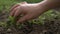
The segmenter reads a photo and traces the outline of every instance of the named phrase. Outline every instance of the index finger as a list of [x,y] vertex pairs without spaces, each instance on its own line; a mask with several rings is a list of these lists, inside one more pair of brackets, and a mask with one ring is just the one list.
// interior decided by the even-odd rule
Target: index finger
[[11,11],[15,8],[21,5],[17,4],[13,6],[12,7],[10,10]]

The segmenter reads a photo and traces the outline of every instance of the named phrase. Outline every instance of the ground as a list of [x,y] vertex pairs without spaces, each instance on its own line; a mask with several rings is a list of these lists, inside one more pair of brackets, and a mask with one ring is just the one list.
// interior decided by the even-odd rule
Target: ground
[[[30,26],[27,24],[26,23],[22,29],[18,29],[12,26],[8,28],[6,28],[2,26],[0,26],[0,34],[60,34],[60,20],[57,15],[55,18],[50,20],[46,19],[44,19],[44,24],[43,25],[32,23],[32,25]],[[1,21],[5,21],[7,17],[6,15],[9,13],[3,13],[3,11],[0,15],[1,18],[0,19]],[[3,16],[3,17],[2,18],[2,16]]]

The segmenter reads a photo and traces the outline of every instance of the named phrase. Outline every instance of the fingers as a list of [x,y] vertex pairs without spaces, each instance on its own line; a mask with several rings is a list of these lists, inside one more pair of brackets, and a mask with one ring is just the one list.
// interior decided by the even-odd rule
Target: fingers
[[15,5],[10,9],[11,11],[15,8],[21,5],[17,4]]
[[11,13],[10,11],[10,16],[13,16],[15,12],[17,9],[16,7],[20,6],[17,4],[15,5],[10,9]]
[[21,8],[18,8],[15,12],[14,17],[16,17],[20,15],[22,13]]
[[[27,4],[27,2],[22,2],[15,5],[10,10],[11,11],[10,16],[13,16],[14,15],[14,16],[18,16],[20,12],[19,12],[19,10],[17,9],[17,12],[16,9],[18,7],[20,6],[20,4]],[[16,12],[15,11],[16,11]],[[14,14],[15,13],[15,14]]]
[[17,22],[17,23],[24,22],[33,18],[33,16],[28,14],[20,18]]
[[15,8],[10,12],[10,16],[14,16],[14,13],[19,9]]
[[17,7],[21,5],[19,4],[26,4],[28,3],[24,1],[24,2],[19,3],[13,6],[11,9],[12,10]]

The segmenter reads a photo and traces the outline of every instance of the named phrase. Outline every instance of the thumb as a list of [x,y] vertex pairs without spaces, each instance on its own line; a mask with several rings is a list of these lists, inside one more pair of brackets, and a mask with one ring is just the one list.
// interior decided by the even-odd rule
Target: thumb
[[26,15],[20,18],[17,22],[17,23],[24,22],[28,20],[32,19],[32,15],[28,15],[30,14]]

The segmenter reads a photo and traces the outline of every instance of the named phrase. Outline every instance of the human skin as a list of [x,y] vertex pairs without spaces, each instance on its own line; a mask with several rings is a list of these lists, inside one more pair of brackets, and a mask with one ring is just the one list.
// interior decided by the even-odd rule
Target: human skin
[[23,16],[19,18],[18,18],[17,22],[20,23],[30,20],[36,18],[45,12],[51,9],[60,7],[60,0],[45,0],[43,1],[38,3],[32,4],[30,4],[26,2],[22,2],[13,6],[11,9],[10,17],[11,16],[13,16],[17,18],[17,16],[24,14],[23,15]]

